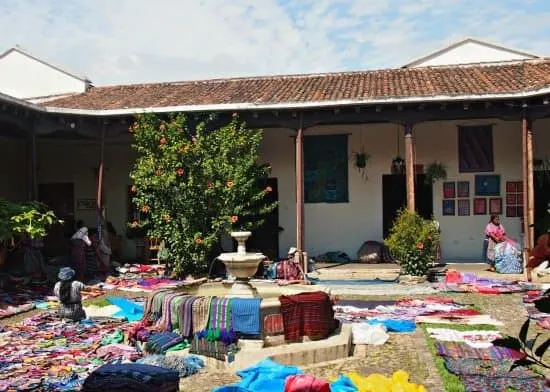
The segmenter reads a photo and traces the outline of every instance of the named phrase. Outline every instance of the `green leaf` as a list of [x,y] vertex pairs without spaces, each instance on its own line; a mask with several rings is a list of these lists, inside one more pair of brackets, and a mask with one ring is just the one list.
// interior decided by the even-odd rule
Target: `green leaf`
[[542,357],[550,346],[550,339],[548,339],[540,345],[535,351],[535,355],[540,358]]
[[516,338],[512,337],[508,337],[504,338],[495,340],[492,342],[494,346],[503,347],[509,348],[517,351],[521,351],[522,346],[520,341]]
[[528,317],[527,319],[522,326],[519,333],[519,340],[523,343],[525,344],[527,340],[527,336],[530,324],[530,320]]
[[522,358],[524,359],[520,359],[514,362],[510,368],[510,371],[512,371],[517,368],[520,367],[528,367],[536,364],[537,363],[533,361],[526,358]]

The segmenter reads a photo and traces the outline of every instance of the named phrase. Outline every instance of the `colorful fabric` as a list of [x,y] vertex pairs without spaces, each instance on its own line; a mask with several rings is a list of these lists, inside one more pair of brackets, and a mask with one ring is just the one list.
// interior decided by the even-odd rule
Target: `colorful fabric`
[[334,318],[333,304],[328,294],[324,292],[318,291],[319,292],[304,293],[288,296],[280,296],[279,300],[281,304],[281,313],[283,317],[283,321],[285,340],[290,342],[297,341],[306,336],[313,340],[327,338],[338,326],[337,322]]
[[220,298],[214,297],[210,303],[210,310],[207,339],[212,341],[219,340],[222,333],[232,331],[232,298]]
[[192,321],[193,329],[194,333],[196,333],[207,329],[209,323],[210,309],[210,304],[212,300],[212,297],[199,297],[193,302],[192,307],[193,317]]
[[440,356],[458,359],[472,359],[495,360],[512,360],[524,358],[524,354],[512,349],[495,346],[483,349],[470,347],[464,344],[448,342],[436,342],[437,351]]
[[521,251],[518,245],[510,241],[506,241],[497,244],[494,250],[494,254],[495,266],[496,272],[504,274],[521,274],[523,271],[523,262],[521,256]]
[[510,370],[515,360],[505,360],[499,361],[472,359],[461,359],[445,358],[445,366],[450,373],[461,376],[464,375],[490,377],[526,378],[539,378],[540,376],[528,368],[522,367],[517,367],[512,370]]
[[189,352],[193,354],[202,355],[208,357],[214,358],[222,361],[231,360],[233,359],[235,353],[239,351],[237,344],[227,344],[221,341],[208,341],[203,338],[195,338],[191,343]]
[[166,352],[171,347],[183,342],[183,338],[179,335],[175,333],[171,332],[158,332],[160,333],[155,333],[150,336],[145,346],[146,353],[157,354],[161,354]]
[[234,298],[232,301],[232,323],[234,331],[240,333],[247,335],[256,335],[260,334],[260,316],[261,298]]
[[493,341],[502,337],[498,331],[474,331],[476,330],[468,331],[459,331],[454,329],[440,328],[427,328],[427,331],[433,339],[440,341],[464,343],[471,347],[478,348],[487,348],[492,346]]
[[203,360],[193,355],[186,356],[172,355],[151,355],[141,358],[136,363],[157,366],[179,372],[178,373],[180,378],[187,377],[197,373],[205,366]]
[[284,334],[284,328],[283,317],[281,313],[274,314],[268,315],[264,318],[263,329],[264,335],[268,336],[279,335]]
[[284,388],[284,392],[332,392],[329,383],[325,380],[315,377],[311,375],[306,374],[304,375],[291,375],[286,379]]
[[460,379],[465,386],[466,392],[500,392],[505,391],[509,388],[513,388],[518,391],[525,392],[540,392],[545,391],[545,379],[541,377],[537,378],[531,378],[527,379],[523,378],[511,378],[505,377],[495,378],[479,376],[468,375],[460,377]]

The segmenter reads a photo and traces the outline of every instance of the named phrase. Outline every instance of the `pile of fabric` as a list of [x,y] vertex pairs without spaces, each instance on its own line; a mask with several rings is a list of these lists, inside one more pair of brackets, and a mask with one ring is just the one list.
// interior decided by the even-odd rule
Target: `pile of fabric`
[[530,319],[535,320],[538,326],[544,329],[550,329],[550,314],[537,309],[535,306],[535,302],[542,300],[550,301],[550,295],[545,295],[541,290],[536,290],[534,291],[528,291],[523,297],[523,303],[528,315]]
[[528,368],[518,367],[511,371],[511,367],[515,361],[523,358],[523,354],[514,350],[492,345],[491,341],[498,337],[499,333],[484,331],[453,332],[432,329],[428,331],[436,341],[437,354],[444,358],[445,366],[449,372],[459,377],[467,392],[475,392],[479,391],[490,392],[500,392],[512,388],[524,392],[544,391],[545,378]]
[[450,270],[446,273],[444,282],[438,282],[433,284],[433,287],[445,292],[469,293],[490,294],[506,294],[522,292],[526,290],[525,286],[516,281],[510,281],[486,278],[482,278],[473,273],[462,273],[454,270]]
[[396,371],[390,379],[380,374],[374,374],[367,376],[362,376],[356,373],[344,374],[332,382],[306,374],[298,367],[279,364],[267,358],[252,367],[236,372],[243,379],[238,383],[233,385],[218,387],[212,392],[341,392],[384,391],[398,391],[425,392],[426,390],[423,386],[411,383],[408,374],[403,371]]
[[161,265],[152,265],[126,264],[124,266],[116,268],[118,276],[110,276],[103,282],[97,284],[96,286],[105,290],[115,290],[138,292],[153,292],[157,290],[177,287],[184,284],[184,282],[177,280],[165,278],[165,266]]

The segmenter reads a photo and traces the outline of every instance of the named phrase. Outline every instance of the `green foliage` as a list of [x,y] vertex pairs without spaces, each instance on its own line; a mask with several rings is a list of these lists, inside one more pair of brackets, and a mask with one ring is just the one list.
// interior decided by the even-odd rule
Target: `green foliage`
[[146,227],[149,236],[163,239],[176,273],[180,274],[205,269],[222,233],[235,230],[254,230],[263,223],[263,216],[275,208],[276,203],[261,203],[272,189],[259,187],[261,179],[267,179],[270,167],[258,164],[259,150],[262,134],[261,130],[251,130],[234,115],[232,121],[212,131],[214,117],[193,126],[184,115],[180,114],[164,119],[152,114],[138,115],[130,130],[135,135],[133,147],[138,156],[131,174],[133,181],[134,202],[143,215],[139,222],[130,222],[132,228]]
[[41,203],[36,202],[14,203],[0,198],[0,244],[18,235],[26,235],[33,239],[43,238],[47,235],[47,231],[50,226],[58,223],[62,223],[48,207]]
[[423,276],[427,273],[430,264],[434,262],[436,255],[436,248],[439,241],[439,231],[432,221],[425,220],[415,212],[411,212],[406,209],[402,209],[398,213],[388,237],[385,242],[396,259],[401,266],[404,273],[413,276]]
[[447,178],[447,174],[446,167],[441,163],[436,161],[436,162],[431,163],[426,169],[426,182],[429,183],[433,183],[440,180],[444,180]]

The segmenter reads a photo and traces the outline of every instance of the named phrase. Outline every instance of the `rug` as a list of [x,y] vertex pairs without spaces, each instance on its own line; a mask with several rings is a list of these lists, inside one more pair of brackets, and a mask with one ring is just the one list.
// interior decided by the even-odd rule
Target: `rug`
[[262,298],[234,298],[232,301],[232,323],[234,331],[246,335],[256,335],[260,334],[260,309]]
[[445,358],[445,366],[450,373],[461,376],[505,377],[512,378],[520,378],[524,379],[533,378],[540,378],[540,376],[528,368],[522,367],[517,367],[511,371],[510,370],[515,361],[511,360],[505,360],[499,361],[472,359],[463,359]]
[[537,378],[509,378],[505,377],[495,378],[480,376],[466,375],[468,376],[461,376],[460,379],[465,386],[466,392],[501,392],[506,391],[506,389],[510,387],[522,392],[541,392],[545,391],[545,379],[541,377]]
[[471,347],[465,344],[449,342],[436,342],[436,346],[438,355],[445,357],[457,359],[472,359],[495,360],[512,360],[524,358],[524,354],[508,348],[495,346],[488,348],[483,348],[485,349]]

